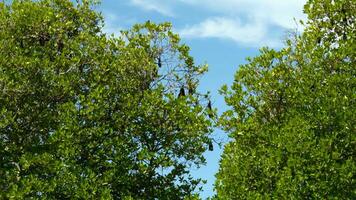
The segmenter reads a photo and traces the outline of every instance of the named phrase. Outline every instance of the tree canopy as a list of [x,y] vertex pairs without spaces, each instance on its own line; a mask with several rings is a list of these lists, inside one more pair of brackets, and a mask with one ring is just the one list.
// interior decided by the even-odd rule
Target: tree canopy
[[[204,180],[193,178],[189,168],[205,164],[203,153],[207,150],[213,150],[211,134],[217,118],[216,110],[212,108],[209,93],[198,91],[199,79],[207,70],[207,65],[197,65],[189,52],[189,47],[181,42],[179,36],[173,32],[170,23],[155,24],[149,21],[134,26],[115,35],[107,35],[103,30],[105,23],[100,13],[95,10],[96,0],[14,0],[0,2],[0,199],[186,199],[199,199],[198,193]],[[239,67],[231,87],[223,86],[221,92],[229,108],[218,120],[218,125],[228,133],[231,139],[225,146],[215,185],[217,199],[356,199],[356,137],[355,132],[356,104],[356,0],[308,0],[304,8],[308,18],[303,24],[304,32],[292,34],[281,49],[262,48],[258,56],[248,59],[248,63]]]
[[352,0],[309,0],[303,9],[308,16],[303,33],[295,35],[287,40],[285,47],[279,50],[262,48],[259,56],[247,60],[248,64],[240,66],[235,76],[235,80],[231,88],[224,86],[221,91],[230,109],[224,113],[220,120],[221,127],[229,133],[232,140],[225,147],[216,181],[217,199],[350,199],[356,199],[356,184],[355,180],[356,164],[355,156],[356,144],[355,126],[356,72],[355,60],[356,54],[356,2]]
[[46,198],[50,199],[183,199],[192,196],[197,190],[202,180],[191,178],[189,167],[204,164],[203,154],[211,144],[212,122],[216,113],[208,106],[210,102],[208,94],[197,92],[199,77],[207,70],[206,66],[196,65],[189,53],[189,47],[180,43],[179,35],[173,34],[170,23],[156,24],[150,22],[134,26],[131,30],[123,31],[117,37],[105,35],[102,30],[104,23],[101,15],[93,10],[94,2],[87,0],[74,2],[69,0],[14,0],[8,3],[0,2],[0,178],[0,199]]

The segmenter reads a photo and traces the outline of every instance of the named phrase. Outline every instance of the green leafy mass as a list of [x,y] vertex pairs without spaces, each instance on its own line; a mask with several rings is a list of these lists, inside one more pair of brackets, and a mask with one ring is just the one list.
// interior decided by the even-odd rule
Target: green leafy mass
[[202,181],[191,177],[188,167],[199,166],[205,163],[203,155],[211,143],[212,124],[216,115],[214,110],[206,108],[210,98],[196,90],[200,75],[207,70],[206,66],[195,65],[187,46],[181,44],[178,36],[172,32],[170,23],[156,24],[150,22],[134,26],[130,31],[122,31],[118,37],[105,35],[102,31],[104,23],[101,15],[93,9],[95,2],[85,0],[76,2],[68,0],[15,0],[0,3],[0,199],[182,199],[192,197],[199,188]]
[[356,68],[355,64],[356,52],[356,0],[309,0],[303,9],[308,16],[304,32],[300,34],[296,34],[287,40],[285,47],[277,51],[263,47],[259,56],[249,60],[248,64],[240,66],[235,76],[235,80],[231,88],[224,86],[221,90],[230,109],[223,114],[220,119],[220,126],[229,133],[232,140],[225,147],[215,185],[217,192],[216,199],[356,199],[356,134],[355,130],[356,114]]
[[199,199],[198,193],[204,180],[193,178],[189,168],[205,164],[203,153],[207,150],[213,150],[211,134],[217,120],[219,126],[228,133],[231,139],[225,146],[216,178],[214,199],[228,200],[233,199],[356,199],[356,132],[355,128],[356,116],[356,0],[308,0],[304,8],[308,18],[303,24],[304,32],[292,34],[287,40],[284,47],[278,50],[262,48],[258,56],[248,59],[248,63],[239,67],[231,87],[223,86],[221,90],[229,109],[218,118],[210,100],[209,94],[198,91],[199,79],[207,70],[207,65],[196,65],[189,53],[189,47],[181,43],[178,35],[173,33],[170,23],[155,24],[149,21],[115,35],[108,35],[103,32],[104,23],[102,15],[95,11],[96,0],[13,0],[0,2],[0,199],[168,199]]

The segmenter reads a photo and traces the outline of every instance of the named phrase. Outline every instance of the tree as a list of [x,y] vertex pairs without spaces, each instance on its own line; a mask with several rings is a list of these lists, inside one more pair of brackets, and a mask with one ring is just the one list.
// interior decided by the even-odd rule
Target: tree
[[[89,0],[73,2],[69,0],[14,0],[9,3],[0,3],[0,184],[0,199],[40,198],[57,199],[182,199],[193,196],[201,181],[190,177],[189,166],[199,166],[205,162],[202,154],[211,143],[210,132],[215,111],[205,108],[209,100],[208,96],[197,91],[199,76],[206,71],[206,66],[195,65],[187,46],[181,44],[178,36],[171,31],[171,25],[167,23],[157,25],[150,22],[140,25],[135,25],[130,31],[123,31],[119,38],[108,36],[102,32],[103,18],[92,9],[95,4]],[[188,92],[183,96],[178,94],[182,89]]]
[[287,40],[285,47],[278,51],[262,47],[260,55],[252,59],[248,59],[249,63],[240,67],[235,76],[235,80],[231,88],[224,86],[221,91],[231,109],[224,113],[220,120],[220,125],[229,132],[232,139],[225,147],[215,185],[217,193],[216,199],[267,199],[271,198],[282,199],[356,199],[356,185],[355,178],[356,164],[355,159],[356,151],[355,120],[356,68],[355,64],[356,36],[356,2],[351,0],[308,0],[304,10],[308,17],[305,30],[301,35],[296,35]]

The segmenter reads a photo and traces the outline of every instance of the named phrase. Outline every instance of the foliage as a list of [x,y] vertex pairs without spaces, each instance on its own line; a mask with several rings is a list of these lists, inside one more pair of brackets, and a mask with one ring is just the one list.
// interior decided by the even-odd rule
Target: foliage
[[355,130],[356,68],[355,64],[356,42],[356,2],[351,0],[309,0],[305,7],[305,12],[308,16],[306,27],[302,35],[296,35],[287,41],[285,48],[278,51],[262,47],[260,55],[252,59],[248,59],[249,63],[240,67],[235,76],[235,80],[231,88],[224,86],[221,91],[231,109],[224,113],[220,120],[221,126],[230,133],[232,140],[225,147],[216,181],[217,199],[330,199],[356,199],[356,184],[355,180],[356,164],[355,158],[356,142]]
[[203,165],[205,161],[202,154],[212,142],[210,136],[212,123],[215,113],[205,105],[209,103],[208,95],[198,93],[196,89],[200,75],[206,71],[206,66],[197,66],[189,54],[189,48],[181,44],[177,35],[171,32],[171,25],[167,23],[157,25],[150,22],[140,25],[135,25],[130,31],[123,31],[119,38],[102,34],[103,18],[92,9],[94,1],[73,2],[68,0],[14,0],[7,4],[0,2],[0,175],[0,199],[46,198],[52,199],[183,199],[192,195],[201,182],[190,176],[189,167]]

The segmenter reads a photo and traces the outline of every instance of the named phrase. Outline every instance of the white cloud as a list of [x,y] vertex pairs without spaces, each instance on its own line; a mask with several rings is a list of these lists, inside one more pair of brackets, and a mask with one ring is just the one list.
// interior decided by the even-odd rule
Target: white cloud
[[210,18],[200,23],[195,25],[189,26],[179,31],[180,35],[187,38],[209,38],[209,37],[213,38],[228,39],[241,44],[248,46],[253,46],[258,47],[264,45],[275,47],[279,46],[279,40],[275,38],[267,38],[267,27],[257,22],[254,23],[244,24],[238,19],[232,19],[220,17]]
[[[173,7],[178,4],[190,7],[195,7],[209,11],[216,16],[211,16],[196,24],[186,26],[178,32],[184,37],[197,38],[215,38],[228,39],[244,45],[257,46],[266,45],[276,47],[281,46],[282,42],[282,37],[281,30],[288,31],[297,28],[297,22],[307,17],[303,14],[303,6],[307,0],[129,0],[132,4],[148,11],[154,11],[166,16],[174,16],[173,11]],[[277,31],[279,34],[275,35]],[[304,27],[298,27],[299,29]]]
[[116,23],[119,21],[119,17],[116,14],[112,13],[106,13],[104,14],[105,22],[103,29],[103,32],[110,35],[113,34],[117,36],[120,35],[120,30],[122,30],[122,27]]
[[300,19],[304,19],[305,17],[303,13],[303,6],[306,2],[306,0],[218,0],[220,1],[212,0],[177,0],[187,4],[203,7],[222,14],[231,16],[242,15],[249,18],[253,18],[260,21],[272,23],[286,28],[294,28],[293,18]]
[[158,0],[131,0],[131,2],[132,4],[141,8],[148,11],[154,11],[159,13],[163,15],[169,16],[173,16],[173,13],[171,8],[167,2],[168,1]]
[[306,18],[302,11],[306,0],[218,0],[178,0],[181,2],[191,6],[199,6],[214,12],[223,17],[215,17],[206,19],[202,22],[197,24],[188,26],[180,31],[183,37],[197,38],[202,37],[204,38],[209,37],[233,40],[237,43],[252,46],[263,46],[267,45],[273,47],[278,47],[282,45],[282,34],[276,35],[275,27],[276,28],[287,31],[298,27],[296,21]]

